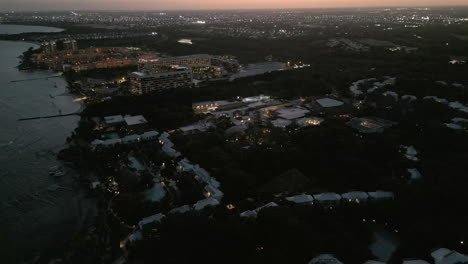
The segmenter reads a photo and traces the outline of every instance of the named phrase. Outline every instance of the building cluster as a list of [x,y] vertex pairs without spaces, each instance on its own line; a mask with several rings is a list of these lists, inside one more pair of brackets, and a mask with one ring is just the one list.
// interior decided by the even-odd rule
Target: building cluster
[[[177,164],[177,170],[180,172],[185,172],[193,174],[196,181],[204,185],[204,193],[205,199],[200,200],[191,205],[183,205],[172,209],[167,213],[172,214],[178,213],[182,214],[193,210],[198,211],[210,206],[217,206],[220,204],[224,194],[220,189],[221,185],[219,181],[212,177],[208,171],[196,164],[191,163],[187,158],[180,159],[182,154],[174,149],[174,143],[169,138],[171,134],[164,132],[159,136],[159,140],[162,145],[162,150],[169,156],[173,158],[180,158]],[[123,248],[127,242],[133,242],[137,240],[141,240],[143,238],[142,233],[144,226],[149,224],[158,223],[165,218],[165,214],[161,213],[157,213],[157,214],[143,218],[135,229],[125,240],[120,243]]]
[[240,66],[237,60],[230,56],[216,56],[204,54],[197,54],[188,56],[170,57],[140,58],[138,65],[139,71],[131,73],[129,77],[131,85],[131,91],[135,94],[143,94],[151,92],[174,88],[185,87],[192,87],[192,79],[204,79],[217,78],[237,72]]
[[[96,148],[97,147],[108,147],[113,146],[119,144],[128,144],[137,143],[143,141],[147,141],[157,139],[158,132],[151,130],[145,132],[141,134],[133,134],[122,137],[115,136],[107,139],[97,139],[91,142],[91,145]],[[147,124],[147,120],[141,115],[131,116],[133,115],[124,115],[126,116],[118,115],[112,116],[107,116],[103,118],[102,122],[100,122],[99,127],[103,128],[123,125],[127,128],[134,128],[138,127],[143,128]]]
[[[459,264],[468,262],[468,256],[460,253],[456,251],[445,248],[438,248],[440,249],[433,250],[430,255],[433,260],[432,263],[426,260],[418,259],[409,259],[403,260],[402,264]],[[322,254],[312,259],[308,264],[344,264],[335,256],[331,254]],[[373,260],[369,260],[363,264],[387,264],[380,261]]]
[[192,86],[192,72],[186,68],[165,72],[157,73],[136,72],[130,73],[128,77],[131,85],[131,92],[138,95],[150,93],[156,91],[178,88],[184,88]]
[[[46,41],[41,43],[41,48],[43,53],[49,54],[53,54],[59,51],[57,43],[57,41],[53,40],[51,41]],[[64,40],[60,43],[62,44],[62,49],[60,50],[67,51],[77,51],[78,49],[78,44],[76,40],[70,40],[66,39],[68,40]]]
[[[204,191],[205,189],[204,195],[207,199],[212,198],[217,199],[219,202],[225,194],[220,190],[220,183],[216,179],[211,176],[209,172],[202,168],[197,164],[193,164],[186,158],[184,158],[180,160],[179,159],[177,169],[181,172],[186,172],[193,173],[196,180],[200,183],[205,184]],[[162,150],[169,156],[173,158],[181,157],[183,155],[174,149],[174,144],[169,138],[170,135],[166,132],[163,132],[159,138],[160,142],[162,145]]]
[[75,41],[64,41],[64,47],[69,47],[65,50],[57,51],[56,45],[54,41],[51,42],[43,43],[43,52],[37,55],[33,61],[38,65],[50,69],[68,71],[72,70],[76,72],[98,69],[107,69],[132,66],[137,66],[138,58],[143,55],[141,52],[137,52],[124,48],[98,48],[78,49]]
[[[298,204],[307,205],[311,205],[318,204],[327,207],[332,207],[337,206],[341,204],[345,204],[349,203],[360,204],[365,203],[369,201],[381,201],[390,200],[394,199],[394,192],[381,191],[369,192],[356,191],[341,194],[333,193],[322,193],[313,195],[305,194],[301,194],[284,198],[286,201]],[[275,202],[271,202],[256,209],[244,211],[239,215],[242,217],[257,217],[258,213],[263,209],[271,207],[275,207],[279,205]]]
[[268,96],[261,95],[230,101],[225,100],[197,102],[192,104],[193,112],[201,114],[207,114],[208,116],[205,120],[187,127],[181,127],[179,130],[186,134],[205,131],[213,126],[212,119],[228,118],[231,122],[234,125],[225,131],[228,136],[245,130],[252,124],[270,124],[275,127],[284,128],[293,125],[301,127],[320,125],[325,119],[319,116],[325,116],[341,118],[347,118],[352,108],[350,105],[338,100],[330,98],[310,98],[307,100],[293,100],[289,101],[281,100],[276,100]]
[[159,132],[153,131],[148,131],[140,135],[135,134],[126,136],[122,138],[117,138],[101,140],[97,139],[91,142],[92,147],[97,147],[101,146],[105,147],[109,146],[113,146],[117,144],[129,144],[136,143],[144,141],[154,140],[157,139],[158,133]]

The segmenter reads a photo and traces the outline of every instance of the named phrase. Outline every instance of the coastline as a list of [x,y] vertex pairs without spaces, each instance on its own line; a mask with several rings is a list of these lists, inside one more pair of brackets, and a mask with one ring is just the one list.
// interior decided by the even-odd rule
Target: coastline
[[[96,198],[91,196],[88,191],[79,180],[79,172],[66,163],[58,159],[58,154],[64,149],[68,148],[69,144],[65,140],[59,144],[59,140],[51,141],[39,139],[31,143],[38,144],[39,150],[30,149],[29,144],[24,146],[28,148],[26,154],[38,160],[48,159],[45,163],[37,161],[46,170],[48,164],[64,164],[67,174],[61,178],[51,178],[46,172],[36,169],[38,175],[41,180],[34,185],[44,186],[44,194],[28,185],[27,189],[33,191],[31,199],[22,200],[23,191],[11,191],[3,206],[8,206],[8,211],[4,211],[7,217],[26,219],[33,217],[36,221],[31,225],[26,222],[24,227],[15,227],[21,229],[21,234],[17,234],[18,238],[13,241],[11,246],[3,250],[22,248],[28,251],[21,253],[21,250],[9,250],[4,260],[9,263],[41,263],[54,256],[57,252],[61,253],[68,249],[73,242],[91,227],[97,214]],[[54,107],[49,106],[40,111],[47,112],[54,109],[70,109],[79,108],[75,112],[80,112],[86,107],[85,102],[74,102],[78,96],[70,90],[69,83],[66,76],[62,76],[61,81],[57,81],[60,89],[65,90],[54,97],[64,97],[51,100]],[[60,129],[53,133],[60,135],[62,129],[72,129],[69,133],[65,132],[65,137],[70,137],[73,131],[78,126],[79,120],[65,118],[61,120],[52,121],[55,129]],[[12,72],[26,72],[19,77],[29,74],[41,76],[46,70],[32,68],[25,70],[20,69],[22,55],[29,49],[27,47],[16,55],[17,64],[8,66]],[[42,87],[49,82],[43,81],[37,83],[9,85],[9,78],[4,79],[8,92],[18,88],[22,90],[26,87],[49,90],[54,94],[50,87]],[[5,45],[21,47],[29,46],[35,49],[39,49],[39,43],[30,40],[10,39],[1,38]],[[18,129],[25,127],[32,127],[41,124],[40,130],[47,129],[41,127],[52,122],[38,121],[29,123],[12,125]],[[27,97],[39,102],[47,92],[31,93]],[[21,150],[17,150],[17,137],[7,145],[11,151],[21,153]],[[33,206],[34,212],[21,212],[23,206]],[[35,112],[25,111],[15,114],[19,117]],[[15,165],[11,165],[10,173],[15,173]],[[3,226],[6,228],[15,222],[6,222]],[[46,231],[49,225],[55,226],[54,230]],[[19,182],[27,179],[17,175]],[[19,98],[23,95],[19,93],[14,96]],[[19,159],[18,166],[22,166],[20,162],[26,162]],[[46,219],[54,217],[52,222]],[[27,239],[32,235],[35,239]],[[10,203],[9,196],[13,195]],[[71,124],[76,121],[76,126]],[[64,213],[64,217],[59,216]],[[57,213],[59,218],[55,218]]]

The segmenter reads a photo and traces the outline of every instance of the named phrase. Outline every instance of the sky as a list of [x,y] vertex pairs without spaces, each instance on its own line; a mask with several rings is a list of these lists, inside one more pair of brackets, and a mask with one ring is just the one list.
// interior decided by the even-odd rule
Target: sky
[[28,11],[51,10],[187,10],[210,9],[245,9],[268,8],[315,8],[358,7],[362,7],[417,6],[435,6],[468,5],[468,0],[369,0],[0,0],[0,10]]

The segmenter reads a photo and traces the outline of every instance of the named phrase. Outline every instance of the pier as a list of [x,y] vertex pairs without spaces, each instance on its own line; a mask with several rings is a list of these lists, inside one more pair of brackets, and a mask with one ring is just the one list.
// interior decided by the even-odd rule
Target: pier
[[15,80],[10,81],[11,83],[22,82],[28,81],[41,80],[47,80],[53,78],[59,78],[63,76],[59,75],[53,75],[55,76],[51,76],[38,78],[27,79]]
[[74,115],[78,116],[81,114],[78,112],[76,113],[62,114],[46,116],[35,117],[25,118],[21,118],[17,120],[20,121],[26,121],[30,120],[43,119],[56,118],[61,117],[74,116]]

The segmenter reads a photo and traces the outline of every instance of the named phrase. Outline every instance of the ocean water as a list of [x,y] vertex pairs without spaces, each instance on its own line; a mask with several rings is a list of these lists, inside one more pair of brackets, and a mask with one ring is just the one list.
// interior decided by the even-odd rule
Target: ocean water
[[43,32],[59,32],[63,31],[63,29],[50,27],[38,26],[17,25],[11,24],[0,24],[0,34],[17,34],[22,33]]
[[[58,74],[50,71],[19,72],[16,68],[19,61],[17,57],[34,44],[23,42],[0,41],[0,210],[0,252],[2,256],[1,263],[17,263],[36,256],[40,253],[68,241],[95,212],[94,203],[80,188],[75,179],[76,173],[70,171],[62,178],[54,178],[48,174],[48,169],[57,164],[56,155],[66,144],[66,139],[77,126],[80,117],[74,116],[24,121],[18,121],[19,118],[52,115],[77,112],[82,106],[78,103],[73,102],[73,98],[67,94],[66,83],[63,78],[45,78]],[[17,26],[17,32],[30,31],[30,25],[23,29]],[[2,33],[4,25],[0,25],[0,31]],[[40,32],[48,29],[41,27]],[[27,80],[13,83],[16,80]]]

